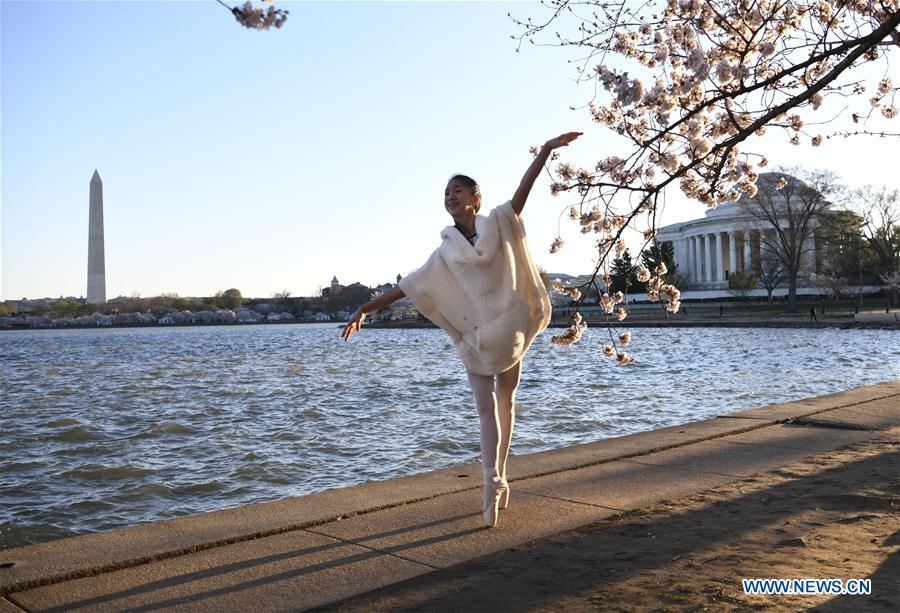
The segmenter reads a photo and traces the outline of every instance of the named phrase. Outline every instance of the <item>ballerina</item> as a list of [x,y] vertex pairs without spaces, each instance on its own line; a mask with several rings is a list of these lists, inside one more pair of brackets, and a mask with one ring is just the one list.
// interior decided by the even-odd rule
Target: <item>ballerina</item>
[[566,146],[580,136],[582,132],[570,132],[546,141],[525,173],[511,200],[493,209],[488,216],[480,215],[481,191],[476,181],[465,175],[453,175],[447,183],[443,204],[455,223],[441,231],[442,242],[422,267],[400,280],[398,285],[361,306],[350,318],[342,333],[345,342],[359,330],[367,314],[379,310],[404,297],[408,297],[415,308],[449,335],[466,369],[479,417],[482,465],[484,481],[483,518],[486,527],[497,526],[498,510],[508,508],[509,493],[506,466],[515,418],[514,399],[520,380],[522,359],[536,336],[548,326],[552,305],[530,253],[520,215],[534,182],[554,149]]

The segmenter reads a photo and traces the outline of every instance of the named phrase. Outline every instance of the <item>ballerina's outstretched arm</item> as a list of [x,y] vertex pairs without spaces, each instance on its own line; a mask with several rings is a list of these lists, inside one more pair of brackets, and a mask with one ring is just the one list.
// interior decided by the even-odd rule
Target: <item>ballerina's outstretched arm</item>
[[365,304],[358,308],[356,312],[351,316],[342,333],[343,340],[346,342],[354,334],[359,331],[362,324],[367,314],[381,309],[396,301],[405,297],[405,293],[397,285],[393,288],[374,298]]
[[512,205],[516,214],[519,215],[523,208],[532,187],[541,170],[549,157],[552,150],[561,147],[566,146],[571,142],[584,133],[581,132],[569,132],[547,141],[541,148],[534,160],[525,173],[512,199]]

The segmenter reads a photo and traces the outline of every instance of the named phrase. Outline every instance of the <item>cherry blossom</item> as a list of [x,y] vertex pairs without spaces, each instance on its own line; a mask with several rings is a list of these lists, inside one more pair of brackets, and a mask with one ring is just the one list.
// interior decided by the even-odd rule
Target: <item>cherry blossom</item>
[[238,23],[249,29],[263,30],[267,30],[272,27],[280,30],[287,18],[289,11],[284,9],[279,9],[273,6],[274,0],[263,0],[263,3],[269,7],[267,8],[256,6],[249,0],[239,7],[230,7],[221,0],[216,0],[231,11]]

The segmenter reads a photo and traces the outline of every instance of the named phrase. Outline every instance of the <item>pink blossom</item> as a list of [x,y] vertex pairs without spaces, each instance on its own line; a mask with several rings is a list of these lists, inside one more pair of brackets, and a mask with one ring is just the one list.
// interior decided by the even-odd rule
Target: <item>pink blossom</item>
[[617,359],[618,363],[623,366],[631,364],[635,362],[635,358],[626,352],[618,353]]

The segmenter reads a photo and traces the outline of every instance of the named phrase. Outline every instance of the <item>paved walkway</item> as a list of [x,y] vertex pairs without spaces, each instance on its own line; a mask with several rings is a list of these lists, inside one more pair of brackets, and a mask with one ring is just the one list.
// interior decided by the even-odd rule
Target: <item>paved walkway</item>
[[482,528],[480,466],[474,464],[283,500],[0,551],[0,611],[139,610],[293,610],[321,606],[573,529],[628,511],[671,500],[789,464],[804,457],[887,436],[885,429],[900,424],[900,382],[895,381],[825,396],[723,415],[709,420],[510,459],[510,509],[501,512],[499,525],[493,529]]

